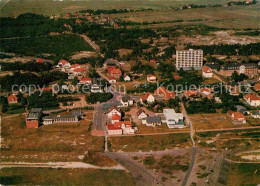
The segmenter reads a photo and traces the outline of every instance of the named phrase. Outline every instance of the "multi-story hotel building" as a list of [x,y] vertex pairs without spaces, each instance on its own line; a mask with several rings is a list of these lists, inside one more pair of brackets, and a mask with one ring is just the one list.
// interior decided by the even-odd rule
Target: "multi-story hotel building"
[[191,49],[187,50],[177,50],[176,53],[176,67],[179,71],[180,68],[183,68],[185,70],[189,70],[193,68],[196,69],[201,69],[203,65],[203,51],[201,50],[196,50]]

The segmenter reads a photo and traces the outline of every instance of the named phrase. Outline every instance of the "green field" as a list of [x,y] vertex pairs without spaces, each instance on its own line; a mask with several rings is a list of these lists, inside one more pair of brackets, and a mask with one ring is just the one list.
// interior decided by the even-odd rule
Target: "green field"
[[32,37],[25,38],[5,39],[1,39],[0,42],[0,51],[7,52],[13,52],[18,54],[29,55],[37,55],[46,54],[55,55],[60,57],[69,56],[76,52],[81,51],[91,51],[93,50],[91,46],[84,41],[80,36],[73,34],[69,34],[67,35],[46,36]]
[[234,164],[230,166],[229,174],[228,178],[227,185],[256,185],[260,183],[260,164]]
[[131,1],[123,0],[118,1],[116,0],[110,0],[106,1],[102,0],[85,0],[77,1],[65,0],[61,1],[45,0],[29,0],[23,1],[11,0],[5,4],[6,0],[2,0],[0,4],[0,9],[3,5],[3,7],[0,13],[0,16],[17,16],[20,14],[28,12],[51,15],[54,14],[60,14],[69,12],[73,12],[84,9],[111,9],[116,8],[114,9],[127,8],[131,9],[142,8],[165,9],[169,7],[179,7],[189,3],[198,4],[206,4],[204,5],[213,4],[221,4],[226,2],[229,0],[181,0],[183,1],[175,0],[166,1],[166,0],[161,1],[157,0],[153,1],[147,0],[136,1],[138,0]]
[[0,184],[9,185],[23,184],[28,185],[88,185],[125,185],[130,186],[135,184],[132,176],[124,171],[112,170],[83,169],[64,169],[42,168],[4,168],[0,170]]

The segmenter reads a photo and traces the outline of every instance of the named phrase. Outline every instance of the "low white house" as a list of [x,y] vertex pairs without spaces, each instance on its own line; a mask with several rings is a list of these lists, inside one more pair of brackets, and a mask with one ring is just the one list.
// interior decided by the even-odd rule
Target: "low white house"
[[163,109],[163,113],[165,117],[165,121],[169,129],[170,128],[185,128],[184,118],[182,113],[176,113],[174,109]]
[[211,68],[207,66],[203,66],[202,71],[202,76],[206,78],[210,78],[213,77],[213,72]]
[[251,106],[256,107],[260,106],[260,97],[256,94],[246,94],[244,97],[245,101]]
[[112,84],[112,83],[116,83],[116,79],[113,77],[108,77],[108,82]]
[[117,115],[121,116],[121,112],[118,110],[116,106],[112,106],[114,107],[111,107],[107,114],[110,119],[113,115]]
[[147,117],[149,116],[145,113],[145,111],[141,109],[137,112],[138,119],[141,120],[146,118]]
[[140,101],[143,105],[147,100],[147,103],[153,103],[155,100],[154,96],[150,93],[149,92],[147,93],[142,97],[141,96]]
[[124,81],[131,81],[131,80],[130,76],[126,75],[125,77],[124,75]]
[[257,111],[253,111],[249,114],[251,114],[251,117],[258,119],[260,118],[260,111],[258,109]]
[[135,105],[134,104],[133,98],[132,100],[131,97],[126,95],[127,96],[123,96],[120,101],[121,105],[122,103],[121,107],[126,107],[131,106]]
[[151,74],[147,76],[147,80],[148,82],[152,82],[153,83],[157,81],[157,79],[155,75],[151,75]]
[[158,116],[149,116],[143,119],[142,120],[142,124],[146,124],[144,125],[149,126],[155,127],[155,125],[161,125],[162,122],[160,117]]

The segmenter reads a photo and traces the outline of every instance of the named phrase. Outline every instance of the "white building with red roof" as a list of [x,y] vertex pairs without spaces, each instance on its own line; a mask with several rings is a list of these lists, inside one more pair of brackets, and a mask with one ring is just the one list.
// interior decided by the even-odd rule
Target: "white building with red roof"
[[107,114],[110,119],[112,116],[117,114],[118,115],[121,117],[121,113],[117,108],[116,106],[112,106],[109,110]]
[[113,124],[120,121],[121,119],[121,115],[115,114],[116,115],[112,115],[111,118],[111,123]]
[[120,135],[124,134],[126,135],[130,135],[135,133],[135,130],[132,126],[132,125],[131,121],[118,121],[120,122],[116,122],[113,124],[108,124],[107,127],[108,135]]
[[116,83],[116,78],[112,77],[108,77],[108,82],[112,84],[112,83]]
[[81,67],[79,68],[74,69],[72,73],[73,73],[74,76],[77,76],[86,74],[87,70],[86,68]]
[[149,103],[153,103],[155,100],[154,96],[150,93],[149,92],[147,93],[142,97],[141,96],[140,101],[143,105],[145,102]]
[[213,77],[213,72],[211,68],[207,66],[203,66],[202,71],[202,76],[206,78],[210,78]]
[[170,98],[174,99],[175,97],[175,93],[173,92],[171,92],[165,89],[166,88],[162,86],[160,87],[159,88],[155,90],[154,94],[158,95],[159,96],[164,97],[164,98],[166,101],[170,99]]
[[251,106],[256,107],[260,106],[260,97],[256,94],[246,94],[244,97],[245,101]]
[[17,96],[12,94],[13,95],[8,96],[8,102],[9,104],[13,104],[18,102],[18,97]]
[[245,115],[239,112],[235,112],[230,110],[227,112],[227,115],[231,117],[233,125],[234,124],[244,124],[246,123],[246,119]]
[[92,79],[88,77],[84,78],[82,78],[79,83],[80,84],[84,85],[88,85],[91,84]]
[[67,61],[63,59],[61,59],[58,63],[58,67],[64,71],[69,68],[70,68],[71,64]]
[[148,82],[152,82],[153,83],[157,81],[157,79],[155,75],[149,74],[151,75],[147,75],[147,80]]

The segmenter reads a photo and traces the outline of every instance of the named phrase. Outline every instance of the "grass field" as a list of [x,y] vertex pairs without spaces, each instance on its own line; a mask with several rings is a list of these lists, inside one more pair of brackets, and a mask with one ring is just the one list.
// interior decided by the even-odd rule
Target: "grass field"
[[0,183],[6,185],[13,185],[17,184],[34,185],[99,185],[103,186],[108,185],[128,185],[126,186],[136,185],[131,175],[125,172],[126,171],[110,170],[82,169],[63,169],[41,168],[5,168],[0,170]]
[[[193,24],[199,23],[217,27],[222,28],[241,28],[239,29],[248,28],[259,28],[260,26],[259,20],[260,16],[259,11],[259,5],[253,5],[251,6],[240,6],[222,7],[200,8],[196,9],[176,10],[167,9],[165,10],[156,10],[148,12],[139,12],[131,13],[117,14],[111,15],[120,18],[126,21],[141,22],[148,22],[150,23],[154,21],[158,22],[163,21],[159,24],[149,26],[154,27],[167,27],[176,25]],[[175,21],[178,20],[183,20],[183,22],[167,23],[163,23],[169,21]],[[199,21],[193,21],[195,20],[201,20]]]
[[228,185],[232,186],[243,185],[256,185],[260,183],[260,164],[233,164],[230,166],[228,179],[227,184]]
[[114,137],[110,137],[108,141],[109,141],[109,149],[113,151],[120,151],[118,150],[127,151],[137,151],[142,150],[140,151],[145,151],[156,150],[154,151],[160,150],[171,149],[175,147],[181,147],[179,146],[185,147],[190,145],[189,140],[190,142],[189,134],[167,134],[165,135],[161,135],[141,136],[134,136]]
[[85,42],[81,37],[74,34],[70,34],[66,35],[47,36],[33,37],[27,38],[5,39],[1,39],[0,42],[0,51],[9,52],[14,52],[18,54],[31,55],[35,55],[48,54],[60,56],[69,56],[79,51],[93,51],[92,47]]
[[[83,111],[86,115],[86,120],[83,120],[78,123],[60,124],[55,124],[47,126],[43,126],[37,129],[25,129],[25,114],[16,115],[9,117],[2,116],[2,138],[1,161],[14,161],[37,162],[60,161],[81,161],[87,151],[94,151],[103,152],[103,145],[104,141],[103,137],[97,137],[91,136],[89,129],[90,125],[93,115],[93,111]],[[90,159],[95,159],[93,155]]]
[[232,124],[232,120],[225,114],[219,113],[215,113],[217,114],[195,114],[189,115],[190,118],[193,123],[193,126],[196,131],[202,130],[215,129],[220,129],[231,128],[240,127],[245,126],[243,127],[249,126],[248,124],[240,125],[234,125]]
[[119,1],[113,0],[106,1],[102,0],[89,0],[91,1],[85,0],[74,1],[68,0],[59,1],[45,0],[31,0],[21,1],[11,0],[5,4],[6,0],[2,0],[0,4],[1,11],[0,16],[16,16],[26,12],[30,12],[51,15],[78,11],[84,9],[120,9],[127,8],[131,9],[142,8],[165,9],[169,7],[179,7],[189,3],[198,4],[221,4],[227,2],[227,0],[186,0],[178,1],[180,0],[161,1],[157,0],[153,1],[147,0],[136,1],[122,0]]

